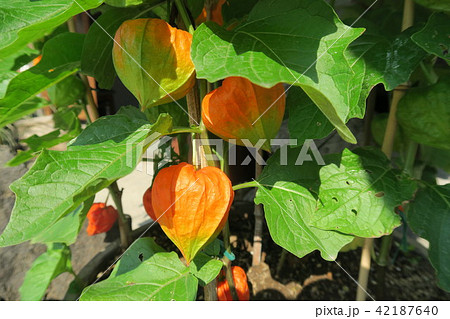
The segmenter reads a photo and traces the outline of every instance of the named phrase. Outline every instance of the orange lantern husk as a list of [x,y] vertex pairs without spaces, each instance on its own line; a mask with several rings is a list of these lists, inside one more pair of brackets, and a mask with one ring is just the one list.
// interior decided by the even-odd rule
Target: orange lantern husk
[[180,250],[188,264],[202,248],[214,239],[225,225],[234,195],[230,179],[220,169],[213,167],[206,167],[196,171],[193,165],[186,163],[176,165],[162,169],[155,178],[152,188],[152,204],[155,216],[164,232]]
[[[223,22],[222,9],[223,5],[226,3],[226,0],[218,0],[218,1],[214,6],[211,11],[210,21],[212,21],[216,23],[221,26],[223,25],[224,21]],[[207,20],[207,12],[206,8],[203,8],[202,12],[200,14],[196,19],[195,21],[196,25],[199,25]]]
[[195,84],[195,69],[190,56],[190,51],[192,40],[192,35],[185,31],[172,27],[164,20],[156,19],[138,19],[126,21],[120,26],[115,35],[113,51],[113,61],[116,72],[123,83],[137,99],[143,109],[167,103],[184,97],[192,88]]
[[94,203],[91,207],[87,214],[87,218],[89,222],[87,229],[87,235],[91,236],[102,233],[108,232],[112,227],[116,221],[118,217],[118,213],[116,209],[112,206],[108,206],[104,203]]
[[285,110],[285,105],[286,101],[284,88],[282,84],[278,84],[271,88],[264,88],[254,84],[245,78],[239,77],[229,77],[224,80],[222,86],[207,94],[203,100],[202,105],[202,119],[207,129],[216,135],[227,141],[234,142],[239,145],[245,146],[243,139],[247,139],[252,145],[256,145],[262,138],[266,140],[262,148],[270,153],[270,140],[276,137],[282,122]]
[[[236,292],[238,296],[239,301],[249,301],[250,297],[249,287],[248,286],[247,277],[245,271],[241,267],[237,266],[233,266],[231,269]],[[233,301],[231,293],[230,288],[226,279],[220,280],[217,284],[217,295],[219,301]],[[220,277],[225,277],[223,270]]]
[[146,212],[152,220],[157,221],[157,219],[154,212],[151,197],[151,187],[145,191],[145,192],[143,196],[143,205],[145,209]]

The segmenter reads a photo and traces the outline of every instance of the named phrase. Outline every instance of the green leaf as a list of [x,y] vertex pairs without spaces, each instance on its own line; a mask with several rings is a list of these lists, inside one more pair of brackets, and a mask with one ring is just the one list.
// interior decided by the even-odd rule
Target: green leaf
[[[107,89],[111,89],[113,85],[116,74],[112,60],[113,38],[118,28],[124,21],[133,19],[147,17],[151,15],[150,11],[151,7],[146,9],[138,8],[112,8],[102,14],[90,28],[87,34],[82,54],[81,63],[81,68],[82,72],[96,79],[100,88]],[[161,1],[151,1],[156,3]]]
[[340,249],[349,243],[353,240],[353,236],[346,235],[335,231],[328,231],[309,226],[316,211],[316,200],[307,189],[297,184],[290,182],[277,182],[268,187],[260,185],[255,199],[255,203],[264,205],[265,216],[271,237],[276,243],[300,258],[315,250],[319,250],[322,257],[326,260],[335,260]]
[[438,282],[439,286],[447,291],[450,291],[450,253],[449,249],[450,243],[450,184],[442,186],[434,186],[430,185],[418,191],[415,198],[410,204],[407,213],[407,221],[413,231],[418,235],[430,241],[429,254],[430,261],[437,272]]
[[244,1],[240,0],[227,0],[224,4],[222,8],[222,12],[223,18],[225,23],[228,24],[234,21],[239,21],[245,18],[249,13],[258,1],[259,0],[248,0]]
[[20,73],[13,71],[8,71],[0,74],[0,99],[2,99],[5,95],[9,84],[12,79]]
[[155,254],[148,259],[142,262],[139,266],[128,272],[105,280],[84,289],[82,294],[80,300],[85,301],[168,301],[172,300],[181,301],[193,301],[196,297],[198,286],[198,280],[189,272],[189,268],[182,263],[175,252],[161,252]]
[[420,149],[420,154],[421,158],[424,162],[429,164],[435,167],[437,167],[442,169],[448,173],[450,173],[450,150],[446,150],[429,147],[422,145]]
[[205,254],[211,257],[215,257],[219,256],[219,255],[224,244],[223,245],[223,241],[217,238],[216,239],[205,247],[202,251]]
[[43,57],[39,64],[32,68],[14,77],[9,84],[4,98],[0,100],[0,127],[10,124],[24,116],[33,112],[40,107],[42,107],[42,104],[36,103],[25,103],[39,93],[74,73],[78,70],[80,62],[81,50],[83,43],[84,35],[75,33],[64,33],[49,40],[45,45],[43,51]]
[[166,251],[163,248],[156,244],[155,240],[152,238],[145,237],[147,238],[140,238],[133,243],[127,250],[115,266],[109,278],[113,278],[131,271],[153,256],[157,253]]
[[78,77],[74,76],[69,76],[47,90],[48,95],[53,105],[57,107],[61,107],[68,106],[73,104],[84,97],[86,93],[86,89],[82,81]]
[[[0,28],[0,56],[7,56],[13,53],[27,44],[36,40],[51,32],[55,28],[66,21],[73,16],[84,11],[97,7],[104,1],[102,0],[45,0],[45,4],[41,1],[19,0],[9,1],[0,3],[0,21],[2,21]],[[73,49],[69,44],[67,49]]]
[[440,80],[437,84],[427,87],[410,89],[400,101],[398,106],[397,117],[399,124],[407,137],[419,143],[438,148],[450,150],[450,109],[447,104],[450,100],[450,78]]
[[17,71],[21,67],[27,64],[33,60],[39,53],[39,51],[28,47],[29,46],[24,46],[11,54],[7,56],[0,57],[0,74],[9,71]]
[[428,8],[441,11],[450,11],[450,0],[415,0],[417,3]]
[[48,287],[53,279],[70,269],[70,249],[65,245],[59,244],[55,244],[48,247],[47,251],[36,259],[26,274],[23,284],[19,289],[22,301],[39,301],[43,298]]
[[[320,182],[319,177],[319,171],[322,166],[318,164],[319,159],[315,158],[315,157],[308,148],[303,149],[287,147],[286,149],[279,149],[270,157],[258,180],[263,186],[269,186],[274,184],[279,181],[288,182],[293,182],[306,188],[314,194],[318,194]],[[324,164],[327,165],[334,163],[339,164],[340,158],[340,154],[331,154],[323,157]],[[305,156],[310,156],[310,159],[306,159]]]
[[282,0],[278,1],[262,0],[257,3],[250,13],[247,22],[230,31],[226,30],[211,22],[204,23],[195,31],[191,51],[192,58],[199,78],[204,78],[212,82],[231,76],[242,76],[263,87],[271,87],[280,82],[298,85],[303,89],[336,128],[339,133],[347,142],[356,143],[356,139],[345,124],[354,100],[353,89],[360,85],[344,53],[348,45],[362,34],[363,29],[353,29],[343,24],[328,4],[323,1],[293,0]]
[[123,8],[124,7],[142,5],[140,4],[145,4],[154,5],[162,2],[164,1],[158,0],[105,0],[105,3],[111,6]]
[[320,139],[326,137],[333,131],[334,127],[321,111],[320,111],[306,94],[298,87],[292,87],[288,92],[286,103],[289,109],[289,120],[288,124],[290,137],[297,140],[297,145],[301,145],[306,139]]
[[81,107],[77,106],[73,106],[75,107],[65,108],[64,107],[57,109],[57,110],[53,115],[53,119],[55,128],[62,129],[60,130],[70,131],[77,127],[79,123],[79,121],[78,116],[81,111]]
[[27,47],[24,47],[13,54],[5,57],[0,57],[0,99],[2,99],[5,94],[10,81],[18,74],[17,70],[24,65],[30,62],[33,58],[37,56],[38,51]]
[[[445,60],[450,63],[450,18],[447,14],[441,13],[434,13],[430,18],[428,22],[424,28],[418,32],[412,35],[412,40],[418,45],[422,48],[429,53],[433,54]],[[449,4],[449,11],[450,9],[450,2]]]
[[168,134],[172,127],[170,115],[161,115],[156,123],[152,125],[147,121],[121,114],[100,118],[85,129],[68,147],[64,152],[44,150],[30,170],[20,179],[14,182],[10,187],[16,195],[16,201],[10,221],[0,238],[0,246],[14,245],[31,239],[37,234],[47,229],[62,217],[72,211],[87,199],[116,180],[132,172],[140,160],[143,153],[148,146],[164,134]]
[[203,253],[198,253],[189,266],[190,272],[198,279],[201,286],[205,286],[212,281],[218,276],[223,265],[222,261],[211,257]]
[[358,149],[352,152],[346,149],[342,154],[340,165],[333,164],[325,166],[320,170],[319,206],[313,225],[321,229],[334,230],[347,234],[366,238],[373,237],[379,237],[390,233],[401,224],[401,219],[395,212],[395,208],[404,201],[411,199],[416,188],[416,184],[411,180],[390,167],[390,162],[379,150],[369,148],[365,149]]
[[38,136],[35,134],[20,142],[28,144],[29,149],[25,151],[18,151],[17,155],[5,164],[7,166],[17,166],[39,155],[41,151],[71,140],[77,136],[81,131],[81,124],[77,117],[78,113],[74,108],[65,108],[57,111],[54,115],[55,126],[68,131],[66,134],[60,135],[60,130],[59,129],[42,136]]
[[94,201],[94,196],[93,196],[81,204],[74,210],[60,219],[54,224],[44,231],[38,234],[32,238],[32,243],[63,243],[67,245],[71,245],[76,242],[79,233],[81,229],[86,218],[88,212]]
[[422,60],[427,56],[426,52],[411,40],[411,36],[417,30],[412,27],[392,39],[390,39],[378,33],[378,30],[369,29],[367,33],[350,46],[350,50],[355,56],[355,58],[362,57],[366,67],[366,72],[363,84],[363,93],[361,93],[361,98],[365,99],[372,88],[377,84],[382,83],[387,91],[391,91],[400,84],[406,82]]

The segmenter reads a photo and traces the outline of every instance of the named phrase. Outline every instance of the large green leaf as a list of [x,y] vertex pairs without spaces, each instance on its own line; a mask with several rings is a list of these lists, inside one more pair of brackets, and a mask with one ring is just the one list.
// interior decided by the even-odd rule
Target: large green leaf
[[292,87],[289,91],[287,97],[287,104],[289,112],[289,120],[288,124],[290,137],[297,140],[298,145],[302,144],[307,139],[320,139],[326,137],[333,131],[334,127],[321,111],[320,111],[306,94],[298,87]]
[[[119,27],[124,21],[134,19],[146,17],[151,15],[150,11],[152,7],[144,9],[140,8],[112,8],[103,13],[90,28],[87,34],[82,54],[81,63],[81,68],[82,72],[93,77],[97,80],[99,87],[105,89],[111,89],[113,85],[116,74],[112,59],[113,39],[116,32]],[[162,1],[152,1],[158,3]]]
[[179,301],[184,300],[191,301],[195,300],[198,287],[198,280],[189,272],[189,268],[182,263],[175,252],[161,252],[153,255],[149,258],[145,260],[132,270],[117,276],[109,278],[101,282],[85,288],[81,296],[80,300],[85,301],[166,301],[175,300]]
[[361,237],[379,237],[390,233],[401,224],[401,219],[395,212],[395,208],[403,202],[412,198],[416,185],[413,181],[391,168],[389,160],[378,150],[370,149],[358,149],[352,152],[346,149],[342,154],[339,166],[335,164],[325,166],[320,170],[319,207],[313,225],[322,229],[333,230]]
[[58,244],[49,245],[46,252],[38,257],[33,263],[31,267],[26,274],[24,281],[20,289],[21,300],[26,301],[40,301],[44,296],[46,291],[52,280],[70,268],[70,249],[66,245]]
[[[389,92],[399,85],[407,81],[422,60],[426,57],[427,53],[411,40],[411,35],[418,30],[412,29],[408,29],[397,36],[392,38],[379,33],[375,26],[371,26],[363,36],[350,45],[348,54],[352,56],[357,61],[355,67],[361,67],[361,63],[365,65],[365,73],[361,90],[359,107],[365,106],[365,101],[372,88],[381,82]],[[354,108],[351,116],[362,117],[364,114],[364,109]]]
[[[274,184],[277,182],[293,182],[306,188],[317,196],[320,184],[319,175],[319,171],[323,164],[328,165],[334,163],[338,165],[340,160],[340,154],[333,154],[318,158],[316,158],[309,148],[305,147],[299,148],[294,148],[288,147],[285,149],[278,149],[269,159],[266,166],[259,177],[258,182],[264,186],[269,186]],[[320,162],[321,158],[324,162]]]
[[87,200],[80,205],[74,210],[60,219],[54,224],[32,238],[32,243],[63,243],[67,245],[70,245],[76,242],[79,233],[81,229],[86,218],[88,212],[94,200],[94,196],[93,196]]
[[[115,266],[109,278],[113,278],[131,271],[150,258],[157,253],[164,252],[166,251],[154,242],[154,238],[140,238],[133,243],[127,250]],[[189,266],[189,272],[199,279],[201,284],[204,285],[216,278],[220,271],[223,265],[221,261],[210,257],[203,253],[199,253]]]
[[43,106],[37,103],[25,103],[37,94],[76,72],[80,65],[81,50],[83,45],[84,35],[73,33],[64,33],[49,40],[44,47],[42,60],[34,67],[14,77],[9,84],[4,98],[0,100],[0,127],[13,122]]
[[407,221],[414,232],[430,242],[429,253],[430,260],[437,273],[439,286],[448,291],[450,291],[450,193],[450,184],[443,186],[434,186],[430,185],[418,191],[415,198],[411,203],[407,212]]
[[[79,13],[99,6],[104,0],[43,0],[39,1],[21,0],[16,0],[12,1],[3,1],[0,5],[0,21],[2,21],[0,28],[0,56],[7,56],[13,53],[18,49],[33,41],[38,39],[51,32],[54,28],[63,23],[73,16]],[[70,44],[67,49],[71,49]]]
[[309,226],[316,211],[316,200],[307,189],[297,184],[290,182],[277,182],[268,187],[260,185],[255,199],[255,203],[264,205],[265,216],[270,233],[272,238],[276,243],[300,258],[315,250],[319,250],[322,257],[326,260],[335,260],[340,249],[351,242],[353,240],[353,236],[342,234],[335,231],[328,231]]
[[[434,13],[430,18],[428,22],[424,28],[418,32],[412,35],[412,40],[418,45],[428,52],[446,60],[448,62],[450,62],[450,18],[447,14],[441,13]],[[449,8],[450,10],[450,3]]]
[[404,133],[411,139],[419,143],[438,148],[450,150],[450,109],[448,104],[450,100],[450,78],[440,80],[437,84],[428,87],[411,89],[407,93],[399,102],[397,116],[398,121],[401,126]]
[[[63,152],[44,150],[30,170],[20,179],[11,184],[11,188],[16,195],[16,201],[9,223],[0,238],[0,246],[14,245],[31,239],[37,234],[47,229],[62,217],[72,211],[87,199],[116,180],[131,173],[138,163],[146,147],[162,135],[170,132],[172,125],[170,116],[162,114],[154,125],[136,116],[130,116],[131,112],[124,114],[119,114],[100,118],[84,130],[73,143],[69,145],[67,151]],[[137,109],[132,111],[141,114]]]
[[328,4],[323,1],[293,0],[282,0],[278,1],[262,0],[257,3],[250,13],[247,22],[230,31],[226,30],[211,22],[204,23],[195,32],[191,52],[192,58],[199,78],[205,78],[212,82],[231,76],[242,76],[261,86],[270,87],[280,82],[298,85],[303,89],[326,116],[345,140],[355,143],[356,139],[345,125],[346,120],[351,108],[355,107],[352,103],[360,97],[354,98],[354,91],[360,84],[344,53],[349,44],[362,34],[363,29],[353,29],[343,24]]

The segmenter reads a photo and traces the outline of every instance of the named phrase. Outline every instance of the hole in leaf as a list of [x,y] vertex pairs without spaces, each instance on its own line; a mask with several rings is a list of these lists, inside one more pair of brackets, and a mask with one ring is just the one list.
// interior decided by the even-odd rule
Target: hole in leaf
[[337,203],[338,201],[339,200],[335,197],[332,197],[332,200]]
[[369,174],[372,174],[373,172],[371,170],[367,169],[364,170]]
[[351,210],[353,214],[357,215],[357,210],[353,209]]
[[143,253],[140,253],[138,257],[142,263],[143,260]]
[[347,183],[345,184],[350,185],[350,182],[348,181],[345,182]]
[[383,197],[385,195],[384,192],[379,192],[374,195],[377,197]]

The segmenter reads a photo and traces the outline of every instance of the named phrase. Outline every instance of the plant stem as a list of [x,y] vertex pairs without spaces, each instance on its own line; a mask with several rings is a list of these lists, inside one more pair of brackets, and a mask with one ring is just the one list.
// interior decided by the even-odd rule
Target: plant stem
[[[382,150],[389,159],[391,158],[393,150],[394,141],[397,125],[396,115],[398,103],[405,93],[409,86],[405,83],[400,85],[394,89],[389,114],[388,121],[382,146]],[[357,295],[356,300],[361,301],[366,300],[366,294],[363,290],[367,290],[367,287],[371,261],[370,256],[373,244],[373,239],[367,238],[365,241],[362,253],[361,262],[358,280],[359,284],[357,291]],[[404,5],[402,27],[402,32],[413,25],[414,17],[414,4],[413,0],[405,0]],[[390,244],[389,246],[386,242],[382,247],[379,255],[389,255]],[[378,285],[384,285],[384,281],[383,283],[378,282]]]
[[186,28],[189,33],[193,34],[194,32],[194,27],[192,22],[187,11],[185,6],[183,2],[183,0],[175,0],[175,3],[177,7],[179,13]]
[[[232,273],[231,265],[231,261],[225,256],[224,255],[223,260],[225,266],[226,274],[226,279],[228,283],[233,301],[239,301],[238,296],[236,290]],[[226,250],[229,254],[232,254],[231,246],[230,241],[230,236],[229,225],[228,221],[227,221],[222,231],[225,251]]]
[[411,140],[408,141],[408,142],[405,161],[404,166],[404,171],[410,175],[411,176],[415,175],[414,174],[414,165],[418,148],[418,143],[415,142]]
[[189,128],[183,127],[177,127],[173,128],[171,132],[170,131],[171,136],[172,134],[189,133],[196,133],[198,134],[202,132],[203,131],[201,127],[199,126],[194,126]]
[[117,182],[113,182],[108,188],[117,209],[119,216],[118,222],[119,226],[120,237],[121,243],[121,247],[124,251],[128,247],[131,241],[131,235],[130,237],[131,230],[129,226],[128,220],[124,214],[121,199],[122,195],[122,191],[118,187]]
[[288,251],[283,248],[282,249],[282,250],[280,258],[277,264],[276,271],[276,277],[279,277],[284,264],[287,256],[288,255]]
[[233,189],[234,191],[247,188],[258,187],[258,183],[255,181],[250,181],[252,182],[247,182],[233,186]]
[[[255,225],[253,241],[253,251],[252,266],[259,265],[261,263],[262,247],[263,220],[263,209],[261,204],[257,204],[259,205],[255,205],[254,213],[255,219]],[[258,179],[262,171],[262,166],[257,162],[255,162],[255,179]],[[263,151],[258,149],[258,152],[261,157],[263,156]]]
[[[86,116],[88,123],[90,123],[96,120],[99,116],[98,112],[97,103],[96,103],[92,93],[92,89],[90,85],[87,77],[83,74],[79,73],[79,75],[86,89],[86,94],[87,104],[82,108],[85,110]],[[76,29],[75,20],[76,16],[73,17],[67,21],[68,30],[73,33],[77,32],[76,31]]]
[[204,286],[204,299],[207,301],[216,301],[218,300],[217,295],[216,280],[214,280]]

